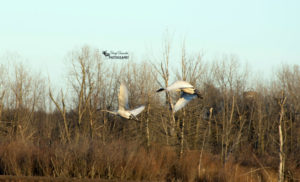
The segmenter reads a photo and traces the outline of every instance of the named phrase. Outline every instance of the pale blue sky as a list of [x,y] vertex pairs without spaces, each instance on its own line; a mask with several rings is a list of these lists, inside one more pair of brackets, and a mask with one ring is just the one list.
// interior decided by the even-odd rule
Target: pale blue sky
[[249,1],[235,0],[223,1],[219,0],[193,1],[137,1],[110,1],[88,0],[83,1],[69,0],[53,0],[49,1],[37,0],[11,0],[0,2],[0,56],[10,52],[19,54],[38,70],[47,71],[54,80],[59,78],[64,67],[65,56],[73,49],[85,45],[89,45],[95,48],[110,50],[124,50],[133,53],[137,59],[141,60],[144,55],[157,54],[161,51],[163,36],[167,29],[173,36],[173,44],[179,47],[185,38],[188,51],[192,52],[203,51],[207,59],[224,54],[236,54],[242,63],[247,61],[255,69],[263,71],[270,71],[281,63],[300,64],[300,0],[253,0]]

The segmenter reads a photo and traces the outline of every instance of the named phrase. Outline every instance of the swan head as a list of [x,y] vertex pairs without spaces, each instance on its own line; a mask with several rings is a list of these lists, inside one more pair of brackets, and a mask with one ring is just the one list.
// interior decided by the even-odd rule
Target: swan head
[[163,88],[159,88],[161,89],[156,90],[156,92],[160,92],[166,90]]

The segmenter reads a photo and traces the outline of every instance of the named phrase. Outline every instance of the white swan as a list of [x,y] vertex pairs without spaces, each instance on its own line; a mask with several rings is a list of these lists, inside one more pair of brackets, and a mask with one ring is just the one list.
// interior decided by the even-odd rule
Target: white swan
[[100,110],[103,111],[108,112],[112,114],[120,116],[124,118],[128,119],[139,120],[135,117],[139,114],[145,109],[145,107],[144,105],[140,106],[139,107],[132,110],[127,110],[129,109],[128,102],[128,91],[126,86],[122,83],[121,82],[120,89],[118,96],[118,105],[119,103],[118,110],[116,111]]
[[198,90],[194,88],[191,84],[185,81],[177,81],[175,82],[166,88],[161,88],[156,91],[156,92],[167,91],[180,91],[181,93],[180,98],[176,103],[173,109],[173,111],[174,113],[181,109],[182,108],[189,102],[193,99],[197,97],[203,99],[202,95],[200,94]]

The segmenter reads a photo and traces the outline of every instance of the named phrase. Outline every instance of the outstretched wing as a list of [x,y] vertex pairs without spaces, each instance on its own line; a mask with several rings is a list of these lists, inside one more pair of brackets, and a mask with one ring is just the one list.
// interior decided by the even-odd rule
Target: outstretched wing
[[189,83],[185,81],[177,81],[175,82],[166,88],[167,91],[177,90],[178,89],[189,88],[193,88],[193,86]]
[[177,101],[174,107],[173,113],[174,111],[174,113],[181,109],[185,106],[193,99],[197,97],[197,95],[183,94],[181,98]]
[[130,111],[129,111],[132,115],[136,116],[142,112],[145,108],[145,106],[143,105],[141,106]]
[[119,106],[119,110],[127,110],[129,108],[128,103],[128,92],[127,88],[124,83],[121,83],[120,87],[119,96],[118,94]]

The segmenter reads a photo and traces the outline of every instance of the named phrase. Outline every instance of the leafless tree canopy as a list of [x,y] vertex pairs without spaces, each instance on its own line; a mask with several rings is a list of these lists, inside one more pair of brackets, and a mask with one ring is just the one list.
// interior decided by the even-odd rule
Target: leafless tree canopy
[[[250,82],[253,78],[248,69],[243,67],[236,56],[226,56],[213,61],[204,60],[202,54],[190,55],[183,45],[180,62],[170,61],[171,43],[166,41],[161,59],[141,62],[104,60],[96,49],[87,46],[71,51],[67,57],[68,68],[65,88],[57,88],[39,73],[35,73],[23,64],[0,65],[0,173],[8,175],[90,178],[99,178],[121,180],[171,181],[176,179],[186,181],[258,181],[276,181],[279,172],[279,181],[300,179],[300,65],[283,65],[268,83],[258,80]],[[175,93],[156,93],[157,88],[169,86],[174,80],[184,80],[189,82],[202,92],[204,99],[194,99],[184,108],[174,114],[171,108],[180,95]],[[147,108],[138,116],[140,121],[126,120],[99,110],[113,110],[118,108],[118,88],[122,81],[128,86],[130,109],[144,104]]]

